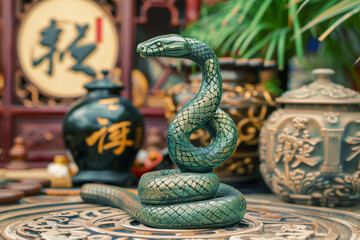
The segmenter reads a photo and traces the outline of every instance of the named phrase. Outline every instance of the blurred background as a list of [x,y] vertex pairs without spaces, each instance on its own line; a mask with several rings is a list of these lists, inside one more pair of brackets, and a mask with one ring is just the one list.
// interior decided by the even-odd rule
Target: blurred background
[[[44,168],[58,155],[66,155],[72,162],[72,157],[66,149],[63,138],[63,117],[78,99],[82,99],[87,93],[83,86],[95,79],[103,79],[103,70],[110,71],[106,76],[116,83],[124,85],[121,96],[131,101],[142,114],[145,124],[144,140],[141,149],[147,152],[138,155],[136,159],[122,159],[141,169],[132,171],[138,176],[149,170],[172,167],[170,162],[166,162],[166,135],[168,124],[185,102],[192,98],[199,87],[201,76],[198,69],[191,62],[171,59],[142,59],[135,51],[137,44],[157,35],[174,33],[196,38],[208,44],[217,53],[223,73],[224,91],[222,106],[235,121],[240,136],[237,148],[231,159],[215,170],[223,180],[234,183],[258,179],[258,152],[259,132],[269,114],[276,108],[275,99],[288,89],[297,88],[312,81],[311,70],[320,67],[332,68],[336,71],[335,82],[355,90],[360,88],[358,59],[360,55],[359,1],[337,1],[267,0],[262,1],[242,0],[84,0],[0,0],[1,56],[0,61],[0,145],[1,153],[0,166],[5,169],[13,159],[20,158],[30,168]],[[201,129],[191,137],[194,144],[201,146],[209,144],[209,135]],[[144,164],[152,151],[161,153],[164,158],[163,166],[158,160],[155,164]],[[25,153],[16,155],[10,151],[16,144]],[[158,156],[152,155],[150,161],[155,161]]]

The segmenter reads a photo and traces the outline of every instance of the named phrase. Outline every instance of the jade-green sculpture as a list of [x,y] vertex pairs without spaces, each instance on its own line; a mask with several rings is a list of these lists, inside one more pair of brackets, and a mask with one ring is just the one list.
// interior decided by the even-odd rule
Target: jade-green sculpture
[[[222,93],[222,81],[218,61],[214,52],[205,44],[195,39],[186,38],[172,34],[153,38],[138,45],[136,50],[144,57],[164,57],[187,58],[198,64],[201,69],[203,77],[201,88],[197,94],[176,116],[171,123],[168,130],[167,141],[170,157],[180,170],[166,170],[151,172],[144,175],[140,180],[138,188],[138,197],[122,188],[97,184],[85,184],[81,190],[81,196],[85,202],[94,202],[120,208],[124,210],[135,219],[148,226],[160,228],[189,228],[222,227],[233,225],[242,219],[246,211],[246,201],[242,194],[234,188],[224,184],[220,184],[217,176],[211,170],[224,162],[234,150],[237,140],[237,133],[235,125],[231,118],[222,110],[218,108]],[[200,127],[205,127],[212,137],[212,143],[206,147],[196,147],[191,144],[190,137]]]

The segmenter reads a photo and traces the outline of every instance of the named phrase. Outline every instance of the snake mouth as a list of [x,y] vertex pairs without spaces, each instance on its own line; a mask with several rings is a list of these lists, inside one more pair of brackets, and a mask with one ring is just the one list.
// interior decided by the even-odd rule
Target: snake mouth
[[143,54],[140,53],[140,55],[142,58],[146,58],[147,56]]

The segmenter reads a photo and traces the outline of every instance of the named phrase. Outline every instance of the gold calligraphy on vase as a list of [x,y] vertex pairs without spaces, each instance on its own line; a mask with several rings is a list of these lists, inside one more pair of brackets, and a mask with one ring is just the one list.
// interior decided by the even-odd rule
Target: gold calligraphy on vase
[[98,117],[97,120],[98,123],[103,126],[102,128],[97,131],[94,131],[90,136],[86,138],[86,142],[88,146],[94,146],[97,142],[98,149],[98,153],[102,154],[105,150],[113,149],[113,153],[117,155],[121,155],[124,151],[126,147],[130,147],[134,145],[134,141],[127,138],[130,131],[131,121],[125,121],[117,123],[114,123],[109,126],[109,119],[105,118]]
[[116,111],[120,109],[119,102],[119,98],[117,97],[112,98],[102,99],[98,101],[99,103],[100,104],[107,105],[107,109],[110,111]]

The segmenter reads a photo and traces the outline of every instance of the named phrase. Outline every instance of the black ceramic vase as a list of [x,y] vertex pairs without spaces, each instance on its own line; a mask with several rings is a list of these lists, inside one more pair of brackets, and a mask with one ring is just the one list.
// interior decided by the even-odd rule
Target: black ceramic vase
[[63,135],[66,148],[72,156],[80,171],[73,177],[73,185],[79,185],[89,182],[101,182],[121,186],[131,185],[134,180],[134,178],[130,171],[137,152],[142,145],[144,132],[144,121],[142,116],[138,109],[134,107],[130,101],[119,96],[120,90],[124,89],[124,86],[116,84],[106,77],[108,71],[103,71],[105,78],[101,80],[96,80],[83,86],[87,89],[88,93],[85,97],[78,100],[67,113],[64,119],[63,126]]

